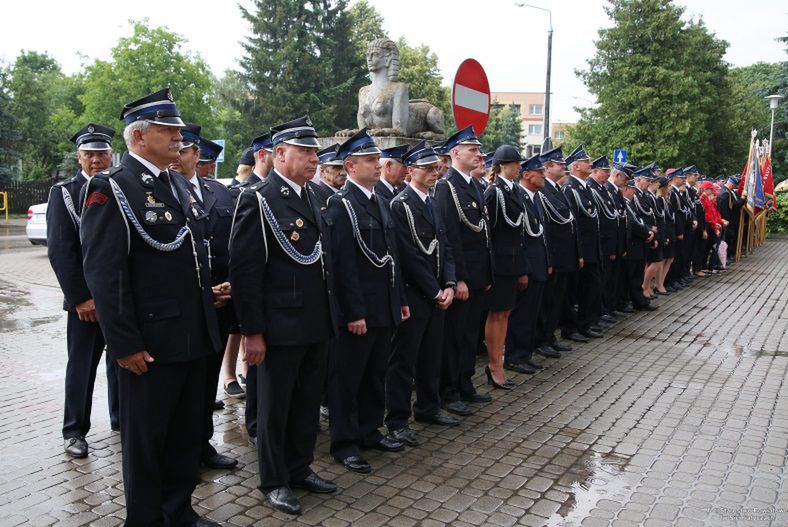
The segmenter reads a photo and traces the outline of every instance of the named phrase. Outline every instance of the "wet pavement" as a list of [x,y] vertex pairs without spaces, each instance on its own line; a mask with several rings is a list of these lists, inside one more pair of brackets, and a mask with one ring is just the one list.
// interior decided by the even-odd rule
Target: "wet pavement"
[[[775,238],[727,272],[660,300],[658,312],[633,315],[608,330],[606,338],[578,346],[558,360],[543,359],[547,367],[537,375],[513,377],[520,385],[511,392],[495,392],[493,401],[452,429],[414,425],[424,445],[400,454],[376,453],[366,456],[375,470],[367,476],[348,473],[329,458],[325,422],[319,438],[314,469],[337,482],[342,490],[333,496],[301,495],[305,513],[291,524],[338,526],[528,525],[553,526],[788,525],[788,485],[784,478],[788,437],[788,238]],[[0,244],[0,525],[121,525],[124,518],[119,434],[110,432],[103,365],[97,377],[89,458],[74,461],[63,454],[60,434],[65,363],[65,320],[60,297],[43,248]],[[256,456],[242,427],[243,402],[225,398],[226,409],[215,414],[217,449],[240,460],[237,471],[205,471],[193,498],[197,512],[228,525],[281,525],[291,519],[266,507],[258,490]],[[480,375],[476,385],[486,390]]]

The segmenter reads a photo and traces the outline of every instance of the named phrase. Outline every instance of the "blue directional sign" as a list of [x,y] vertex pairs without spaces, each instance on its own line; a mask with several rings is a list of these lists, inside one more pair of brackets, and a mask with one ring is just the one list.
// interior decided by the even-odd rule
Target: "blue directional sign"
[[216,143],[221,146],[222,146],[222,150],[218,156],[216,160],[217,163],[221,163],[224,162],[225,156],[225,140],[223,139],[216,139],[212,141]]
[[613,156],[614,162],[620,163],[624,163],[627,162],[627,150],[619,149],[615,149],[614,152]]

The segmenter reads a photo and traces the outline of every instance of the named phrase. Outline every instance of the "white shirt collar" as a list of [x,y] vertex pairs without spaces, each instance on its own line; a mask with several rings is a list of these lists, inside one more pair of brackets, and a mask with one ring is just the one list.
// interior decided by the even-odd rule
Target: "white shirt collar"
[[573,178],[582,184],[584,188],[587,188],[588,185],[587,182],[574,175],[571,175],[572,179]]
[[257,176],[260,180],[264,180],[265,179],[264,177],[259,175],[256,171],[253,171],[253,175]]
[[129,151],[129,155],[137,160],[146,168],[151,172],[153,176],[158,177],[160,173],[164,171],[160,169],[150,162],[137,154],[133,152]]
[[327,181],[323,179],[318,180],[325,186],[330,189],[333,193],[337,193],[340,189],[334,187]]
[[91,176],[90,176],[83,170],[80,171],[80,172],[83,177],[87,180],[89,180]]
[[501,179],[507,187],[508,188],[511,190],[513,188],[514,184],[513,182],[503,177],[498,178]]
[[301,193],[302,187],[296,183],[289,179],[276,169],[274,169],[277,174],[293,189],[299,198],[301,197]]
[[558,189],[558,187],[557,183],[546,177],[545,180],[545,181],[549,183],[554,187],[552,188]]
[[196,189],[197,194],[201,201],[203,199],[203,195],[200,183],[196,173],[189,179],[189,183]]
[[423,202],[426,202],[426,198],[428,197],[428,194],[426,194],[417,189],[415,186],[410,183],[409,184],[409,185]]
[[362,186],[353,180],[352,178],[348,177],[347,180],[358,188],[363,192],[367,199],[370,199],[371,197],[374,193],[366,188]]
[[381,176],[380,180],[386,187],[389,191],[393,193],[395,190],[393,186],[383,178]]
[[525,191],[530,199],[533,201],[535,200],[535,192],[533,192],[524,186],[522,185],[520,185],[521,189]]
[[455,169],[463,178],[467,184],[470,184],[472,179],[471,176],[464,173],[458,169],[455,168]]

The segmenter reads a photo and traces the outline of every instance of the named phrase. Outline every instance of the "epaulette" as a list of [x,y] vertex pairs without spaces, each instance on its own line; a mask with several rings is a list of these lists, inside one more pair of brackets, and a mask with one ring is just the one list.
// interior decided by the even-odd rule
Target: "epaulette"
[[261,181],[254,184],[248,187],[249,190],[253,190],[256,191],[261,189],[265,186],[266,186],[268,182],[267,178],[266,180]]
[[92,177],[95,177],[106,180],[110,177],[123,170],[123,166],[115,166],[96,174],[96,175]]

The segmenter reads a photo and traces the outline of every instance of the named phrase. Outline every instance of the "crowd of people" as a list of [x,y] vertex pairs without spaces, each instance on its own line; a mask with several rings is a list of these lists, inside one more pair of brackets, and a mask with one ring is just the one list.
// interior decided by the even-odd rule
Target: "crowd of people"
[[[364,128],[339,144],[322,147],[307,116],[278,125],[251,141],[229,188],[208,176],[222,147],[200,136],[200,126],[184,123],[167,88],[126,105],[121,113],[127,150],[118,166],[111,166],[112,128],[90,123],[73,136],[81,169],[73,178],[52,187],[48,211],[48,251],[69,311],[64,449],[72,457],[87,457],[92,395],[97,366],[106,343],[112,427],[121,435],[127,525],[216,525],[194,513],[190,500],[201,466],[230,470],[238,463],[210,444],[219,378],[228,396],[246,396],[245,425],[258,454],[261,491],[272,508],[291,514],[302,512],[293,488],[319,493],[337,492],[337,485],[311,470],[321,414],[328,419],[331,456],[349,471],[365,474],[374,470],[363,454],[370,449],[396,453],[421,444],[411,420],[451,428],[494,398],[474,383],[478,355],[486,355],[485,376],[491,390],[515,390],[525,375],[533,375],[577,344],[604,337],[606,330],[636,310],[655,311],[657,295],[668,295],[723,269],[733,255],[719,250],[722,239],[733,252],[741,201],[733,177],[720,186],[700,178],[696,167],[662,170],[654,163],[640,167],[589,156],[582,145],[565,156],[560,146],[524,159],[516,148],[505,144],[486,156],[471,126],[437,144],[417,143],[381,148]],[[239,349],[246,371],[235,371]]]

